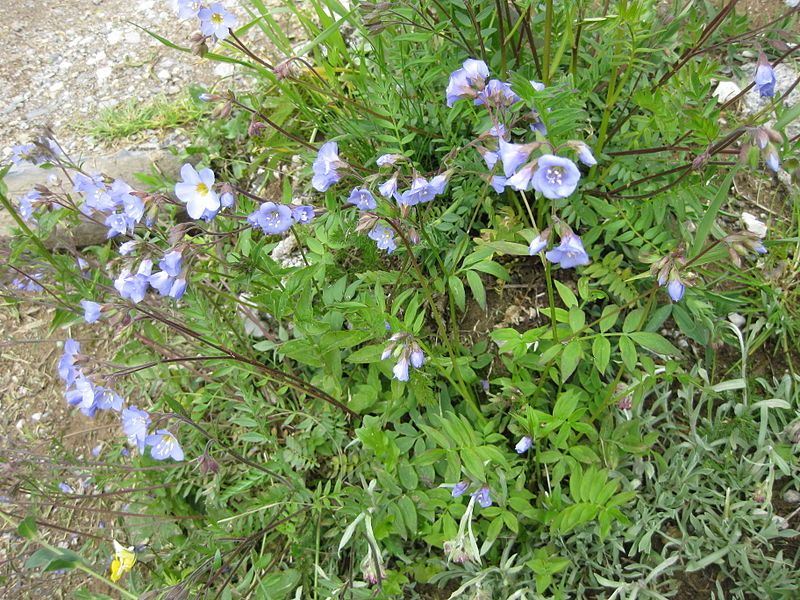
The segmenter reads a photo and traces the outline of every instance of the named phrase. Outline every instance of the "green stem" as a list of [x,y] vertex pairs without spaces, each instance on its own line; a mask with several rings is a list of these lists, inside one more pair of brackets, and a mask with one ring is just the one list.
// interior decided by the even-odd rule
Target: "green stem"
[[553,0],[546,0],[545,18],[544,29],[545,27],[544,36],[543,63],[543,71],[542,75],[544,84],[549,86],[550,82],[550,71],[553,16]]
[[422,288],[436,323],[439,334],[446,346],[457,381],[461,392],[467,402],[478,417],[482,415],[480,409],[469,388],[464,381],[458,366],[454,348],[450,339],[442,316],[438,308],[425,276],[413,252],[413,248],[404,231],[390,220],[389,223],[402,240]]
[[553,282],[551,272],[551,266],[548,260],[544,260],[545,274],[547,286],[548,300],[550,311],[550,316],[554,340],[557,344],[559,340],[557,328],[557,324],[555,310],[556,310],[555,303]]

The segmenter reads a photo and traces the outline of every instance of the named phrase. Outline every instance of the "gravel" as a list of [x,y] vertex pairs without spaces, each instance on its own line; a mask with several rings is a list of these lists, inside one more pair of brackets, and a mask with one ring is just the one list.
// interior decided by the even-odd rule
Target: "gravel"
[[[51,125],[68,153],[79,156],[105,152],[106,148],[75,127],[93,119],[101,109],[132,101],[145,103],[157,97],[173,98],[184,95],[190,84],[208,85],[235,74],[232,65],[208,62],[192,55],[168,48],[140,28],[148,29],[180,45],[187,45],[188,36],[196,29],[196,22],[182,22],[177,19],[169,0],[64,0],[57,2],[43,2],[39,0],[0,1],[0,39],[8,50],[0,67],[0,84],[4,90],[0,108],[0,162],[8,156],[12,145],[29,142],[44,125]],[[244,21],[244,12],[235,1],[228,0],[225,4],[240,15],[240,23]]]

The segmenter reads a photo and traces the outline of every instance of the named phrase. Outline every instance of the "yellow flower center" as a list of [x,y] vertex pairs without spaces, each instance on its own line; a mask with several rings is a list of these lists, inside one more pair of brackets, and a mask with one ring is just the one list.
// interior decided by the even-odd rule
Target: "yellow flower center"
[[222,14],[220,13],[213,13],[211,17],[211,21],[216,25],[220,25],[222,24],[224,19]]
[[206,195],[209,193],[209,189],[207,185],[206,184],[201,182],[197,184],[196,189],[197,193],[202,195]]

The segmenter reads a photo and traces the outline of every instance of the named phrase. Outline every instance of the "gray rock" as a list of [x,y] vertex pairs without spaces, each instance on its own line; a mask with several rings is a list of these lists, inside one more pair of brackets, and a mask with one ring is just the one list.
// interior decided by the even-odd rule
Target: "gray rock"
[[[136,150],[123,150],[109,156],[89,158],[83,164],[84,170],[91,173],[98,172],[113,178],[125,179],[132,187],[137,187],[135,173],[149,173],[154,166],[168,177],[177,178],[182,162],[175,156],[163,149],[155,149],[150,151]],[[15,165],[6,176],[5,181],[8,188],[8,196],[13,200],[27,193],[37,185],[47,185],[48,176],[55,172],[51,169],[45,170],[33,165]],[[0,209],[0,237],[8,237],[15,224],[12,217],[4,210]],[[85,240],[76,240],[76,245],[86,245]],[[94,232],[89,232],[93,239],[94,241]]]

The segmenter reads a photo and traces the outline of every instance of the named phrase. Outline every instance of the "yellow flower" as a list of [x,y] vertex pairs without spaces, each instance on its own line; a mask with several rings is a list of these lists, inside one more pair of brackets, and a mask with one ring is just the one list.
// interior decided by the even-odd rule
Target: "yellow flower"
[[120,580],[124,575],[132,569],[136,562],[136,557],[133,546],[126,548],[114,540],[115,555],[112,561],[110,569],[110,577],[111,581],[116,582]]

